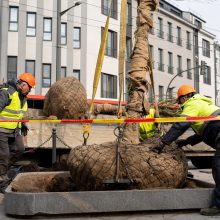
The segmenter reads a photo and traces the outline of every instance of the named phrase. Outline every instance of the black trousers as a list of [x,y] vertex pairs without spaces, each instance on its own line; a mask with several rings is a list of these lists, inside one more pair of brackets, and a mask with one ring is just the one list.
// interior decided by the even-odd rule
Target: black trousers
[[214,179],[216,186],[215,186],[213,198],[212,205],[219,207],[220,207],[220,132],[217,136],[215,143],[215,145],[216,151],[213,159],[212,170],[213,179]]
[[24,145],[22,136],[18,133],[6,133],[0,132],[0,175],[2,175],[6,174],[9,166],[10,159],[13,158],[19,157],[23,152],[25,148]]

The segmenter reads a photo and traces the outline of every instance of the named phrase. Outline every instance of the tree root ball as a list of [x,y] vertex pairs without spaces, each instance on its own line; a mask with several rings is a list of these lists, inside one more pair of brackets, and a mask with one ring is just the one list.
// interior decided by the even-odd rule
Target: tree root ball
[[59,119],[84,119],[88,108],[86,91],[82,84],[75,78],[73,77],[67,77],[60,80],[53,84],[46,94],[44,103],[44,107],[43,111],[46,117],[47,116],[53,115],[55,116]]
[[[114,181],[117,179],[130,180],[130,184],[127,185],[126,189],[137,189],[160,188],[179,188],[184,186],[187,175],[187,161],[184,153],[181,149],[177,149],[175,145],[165,147],[159,155],[150,150],[151,144],[128,145],[121,143],[120,148],[119,171],[116,179],[116,142],[108,142],[100,145],[79,146],[71,150],[67,163],[71,176],[75,183],[77,190],[103,190],[110,189],[113,185],[114,189],[121,186]],[[113,181],[113,184],[106,184],[106,182]]]

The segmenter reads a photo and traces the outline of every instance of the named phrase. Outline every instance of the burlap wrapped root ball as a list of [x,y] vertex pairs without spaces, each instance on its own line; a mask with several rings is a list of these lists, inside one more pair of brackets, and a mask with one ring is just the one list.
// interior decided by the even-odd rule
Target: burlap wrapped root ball
[[53,84],[47,93],[45,97],[44,106],[43,111],[46,116],[50,116],[53,115],[60,119],[81,119],[85,118],[86,113],[88,109],[87,98],[86,91],[82,84],[74,77],[67,77],[60,80]]
[[[155,188],[159,187],[164,188],[178,188],[184,185],[187,175],[187,161],[183,151],[173,146],[166,147],[160,155],[149,150],[153,143],[148,144],[130,145],[121,144],[121,154],[119,178],[122,179],[130,179],[131,183],[126,189],[140,189]],[[114,142],[109,142],[99,145],[79,146],[71,150],[68,159],[67,164],[77,189],[80,190],[106,190],[117,187],[120,187],[120,184],[102,184],[107,180],[114,180],[116,172],[116,146]]]

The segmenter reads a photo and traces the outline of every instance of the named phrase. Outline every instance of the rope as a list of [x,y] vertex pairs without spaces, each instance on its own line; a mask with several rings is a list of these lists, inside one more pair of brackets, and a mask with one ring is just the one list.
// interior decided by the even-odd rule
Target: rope
[[124,85],[123,87],[124,73],[125,54],[126,42],[126,29],[127,23],[126,25],[127,11],[127,0],[122,0],[121,3],[121,8],[120,27],[120,34],[119,53],[118,69],[119,83],[119,94],[118,111],[118,115],[117,113],[118,118],[121,118],[122,116],[122,106],[121,102],[122,102],[123,91]]

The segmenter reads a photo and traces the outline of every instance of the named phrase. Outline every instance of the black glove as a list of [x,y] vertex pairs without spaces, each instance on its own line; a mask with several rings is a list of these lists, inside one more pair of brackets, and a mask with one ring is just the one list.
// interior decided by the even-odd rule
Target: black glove
[[175,142],[178,148],[182,148],[182,147],[187,145],[188,144],[187,140],[183,139],[178,139],[180,140],[176,140]]
[[160,141],[159,144],[156,145],[151,148],[152,151],[156,153],[160,154],[165,146],[165,144],[164,143]]
[[22,136],[26,136],[27,135],[29,130],[26,124],[27,123],[22,123],[21,128],[21,134]]

